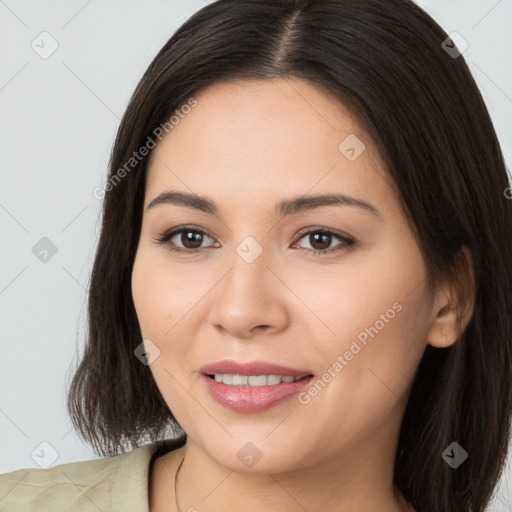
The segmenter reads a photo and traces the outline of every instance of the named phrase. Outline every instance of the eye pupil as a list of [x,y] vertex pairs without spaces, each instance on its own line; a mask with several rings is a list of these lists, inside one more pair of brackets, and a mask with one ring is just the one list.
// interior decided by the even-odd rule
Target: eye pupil
[[[310,234],[310,242],[313,241],[312,246],[316,248],[318,250],[323,250],[329,247],[331,242],[331,235],[323,233],[317,233],[319,232]],[[318,243],[318,236],[323,238],[323,242],[319,242],[320,243],[320,247],[315,247],[314,243]]]
[[[191,249],[200,248],[202,241],[202,234],[200,233],[189,231],[182,232],[181,241],[186,248]],[[190,241],[193,245],[188,245]]]

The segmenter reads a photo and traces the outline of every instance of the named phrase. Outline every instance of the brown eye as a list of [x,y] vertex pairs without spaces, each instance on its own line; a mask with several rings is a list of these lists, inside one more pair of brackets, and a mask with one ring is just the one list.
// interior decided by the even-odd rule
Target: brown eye
[[178,240],[183,244],[184,248],[189,249],[195,249],[201,247],[204,235],[200,233],[193,231],[188,230],[184,230],[174,236],[178,236]]
[[[355,240],[345,235],[324,229],[313,229],[301,235],[300,239],[306,239],[312,248],[302,247],[294,243],[293,247],[312,252],[316,255],[328,254],[332,252],[349,248],[355,244]],[[331,248],[330,247],[334,238],[342,242]]]
[[307,236],[309,236],[309,241],[312,245],[314,249],[320,250],[324,250],[330,247],[332,239],[332,235],[316,232],[318,233],[311,233]]
[[[201,250],[205,247],[202,243],[208,238],[212,240],[214,239],[201,229],[190,227],[181,228],[161,233],[155,240],[156,242],[162,244],[168,244],[171,250],[182,252],[197,252]],[[215,247],[219,246],[218,242],[214,242]]]

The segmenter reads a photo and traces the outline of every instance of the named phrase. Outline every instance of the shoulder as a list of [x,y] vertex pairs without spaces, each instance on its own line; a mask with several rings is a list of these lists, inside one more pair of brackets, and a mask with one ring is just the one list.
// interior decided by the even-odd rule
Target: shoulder
[[92,510],[94,505],[106,512],[111,510],[110,501],[112,478],[119,470],[120,463],[119,459],[126,459],[126,454],[108,458],[62,464],[47,469],[27,468],[0,475],[0,510],[13,511],[26,511],[73,510],[69,503],[74,503],[77,510]]
[[61,464],[47,469],[30,468],[22,469],[0,475],[0,510],[7,512],[55,512],[68,511],[81,512],[90,511],[115,512],[128,509],[143,512],[148,512],[148,473],[150,464],[155,455],[178,447],[176,440],[170,439],[153,442],[136,448],[129,452],[105,458]]

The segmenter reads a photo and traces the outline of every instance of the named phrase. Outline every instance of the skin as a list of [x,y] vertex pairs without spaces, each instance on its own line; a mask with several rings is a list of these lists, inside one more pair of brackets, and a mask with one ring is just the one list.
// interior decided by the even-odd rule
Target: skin
[[[156,146],[149,162],[141,233],[132,276],[132,294],[143,337],[152,341],[161,352],[149,366],[161,394],[188,436],[186,445],[155,460],[149,490],[151,511],[175,511],[174,476],[181,458],[187,454],[179,474],[178,497],[181,512],[194,508],[202,512],[226,510],[276,511],[283,512],[334,510],[394,512],[409,509],[394,495],[392,477],[399,430],[415,372],[427,344],[445,348],[457,338],[455,290],[449,285],[429,297],[424,260],[399,205],[389,177],[373,145],[343,105],[317,87],[299,79],[280,79],[263,81],[216,83],[195,96],[198,103]],[[375,324],[396,302],[403,308],[379,331],[317,395],[304,405],[295,396],[261,413],[239,413],[223,407],[211,397],[199,376],[202,365],[227,358],[241,361],[264,360],[308,371],[320,378],[363,330]],[[337,192],[374,204],[379,216],[355,206],[326,206],[280,218],[272,210],[284,198]],[[172,190],[206,196],[217,204],[221,218],[185,206],[166,204],[147,209],[150,202],[164,191]],[[154,239],[168,229],[192,224],[206,231],[199,253],[175,253],[169,247],[194,247],[180,233],[165,244],[157,244]],[[334,235],[327,242],[302,234],[309,227],[340,231],[357,240],[350,248]],[[355,134],[367,148],[352,162],[337,147],[350,134]],[[248,235],[253,237],[264,251],[249,264],[235,250]],[[244,465],[236,454],[250,441],[263,455],[250,469]],[[314,255],[312,249],[343,247],[329,254]],[[464,328],[472,311],[463,318]]]

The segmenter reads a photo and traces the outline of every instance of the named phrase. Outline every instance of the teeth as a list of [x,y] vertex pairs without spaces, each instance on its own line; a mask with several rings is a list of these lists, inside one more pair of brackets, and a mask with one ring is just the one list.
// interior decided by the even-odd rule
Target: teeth
[[247,382],[249,386],[259,387],[260,386],[264,386],[268,385],[268,377],[264,375],[260,375],[262,376],[250,376],[247,378]]
[[269,375],[264,377],[268,378],[267,379],[267,384],[269,385],[273,385],[281,383],[281,376],[273,375]]
[[248,381],[248,377],[247,376],[239,375],[233,375],[232,378],[232,385],[236,386],[237,385],[247,385]]
[[301,379],[301,377],[270,375],[249,376],[233,374],[215,374],[214,377],[215,381],[234,386],[243,386],[260,387],[280,384],[281,382],[286,383],[290,383]]

